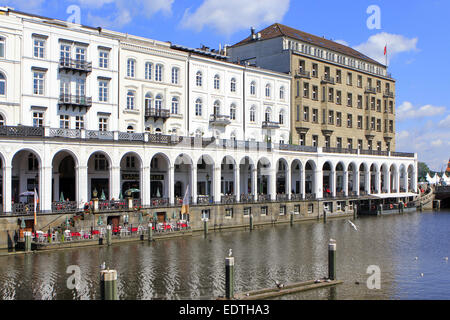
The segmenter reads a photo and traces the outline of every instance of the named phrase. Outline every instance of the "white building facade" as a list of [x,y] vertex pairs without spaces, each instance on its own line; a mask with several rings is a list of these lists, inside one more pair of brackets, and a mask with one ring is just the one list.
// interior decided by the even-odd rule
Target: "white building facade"
[[110,208],[121,198],[130,195],[143,207],[180,205],[186,190],[191,198],[191,203],[225,203],[321,199],[325,197],[356,197],[366,194],[377,194],[381,197],[413,196],[416,190],[417,154],[387,153],[384,157],[360,150],[353,152],[324,152],[321,148],[290,145],[290,75],[223,61],[203,55],[173,48],[171,44],[30,15],[3,8],[0,18],[0,143],[2,212],[22,214],[30,209],[30,192],[38,191],[40,212],[67,210],[77,211],[93,198],[100,198],[102,208]]

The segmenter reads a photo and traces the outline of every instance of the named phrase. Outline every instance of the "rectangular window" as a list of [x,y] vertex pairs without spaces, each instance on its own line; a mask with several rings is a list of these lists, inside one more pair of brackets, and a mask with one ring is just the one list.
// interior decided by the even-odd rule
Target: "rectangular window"
[[294,214],[298,215],[299,213],[300,215],[300,205],[294,205]]
[[303,90],[303,97],[308,98],[309,98],[309,85],[308,83],[304,83]]
[[352,93],[347,93],[347,106],[352,107],[353,101],[352,97]]
[[381,151],[382,145],[382,144],[379,140],[377,143],[377,150],[380,151]]
[[60,59],[63,61],[64,65],[68,64],[71,57],[71,46],[66,44],[61,44],[60,47]]
[[358,75],[357,80],[357,87],[362,88],[362,76],[360,75]]
[[312,214],[313,212],[314,207],[312,203],[311,203],[309,204],[308,205],[308,214]]
[[209,221],[210,217],[210,210],[208,209],[204,210],[202,210],[201,213],[202,220],[204,219],[208,219]]
[[352,128],[352,116],[351,114],[347,114],[347,128]]
[[357,97],[357,108],[362,109],[362,97],[363,96],[359,95]]
[[250,215],[251,213],[251,207],[245,207],[243,210],[243,216],[246,217]]
[[233,216],[233,208],[226,208],[225,211],[225,218],[232,218]]
[[336,81],[337,83],[341,83],[341,70],[336,70]]
[[266,216],[268,211],[268,207],[266,206],[262,206],[261,209],[261,216]]
[[318,109],[313,109],[312,112],[312,122],[314,123],[318,123]]
[[342,124],[342,116],[341,112],[337,112],[336,115],[336,126],[339,126],[339,128]]
[[352,83],[352,73],[348,72],[350,73],[347,73],[347,85],[350,85],[351,87]]
[[362,125],[363,120],[362,116],[358,116],[357,121],[357,127],[358,129],[362,129],[363,123]]
[[5,56],[5,40],[4,38],[0,38],[0,58],[4,58]]
[[318,64],[313,63],[312,66],[312,76],[314,77],[318,77]]
[[377,112],[381,112],[381,100],[379,99],[377,99],[377,108],[376,106]]
[[82,62],[86,61],[86,48],[82,47],[77,47],[75,50],[75,59],[78,61]]
[[297,105],[296,108],[296,121],[300,121],[300,105]]
[[318,86],[312,86],[312,99],[317,101],[318,99]]
[[328,114],[328,124],[334,124],[334,111],[330,110]]
[[318,145],[318,137],[317,135],[313,135],[312,138],[312,146],[317,147]]
[[300,134],[299,135],[299,145],[304,146],[305,144],[305,135],[306,134],[302,133]]
[[339,104],[339,106],[342,102],[341,91],[336,91],[336,104]]
[[70,127],[70,120],[69,115],[60,115],[60,128],[67,129],[71,128]]
[[303,117],[303,121],[309,121],[309,107],[305,106],[304,108]]
[[337,137],[336,140],[336,147],[340,149],[342,148],[342,139],[341,137]]
[[393,133],[393,120],[389,120],[389,132],[392,133]]
[[353,149],[353,140],[350,138],[348,138],[347,141],[347,148],[349,149]]
[[33,39],[34,47],[34,57],[36,58],[43,59],[45,56],[45,39],[39,38],[35,38]]
[[75,119],[75,129],[84,129],[84,116],[76,116]]
[[44,115],[44,113],[42,112],[33,112],[33,126],[36,127],[43,127]]
[[107,102],[108,100],[108,81],[102,80],[100,80],[99,83],[99,101],[102,102]]
[[99,117],[99,131],[108,131],[108,118],[106,117]]
[[179,69],[174,67],[173,69],[172,67],[172,84],[178,84],[179,82]]
[[34,73],[33,71],[33,93],[36,95],[44,95],[44,87],[45,73],[43,72],[39,72],[35,71]]
[[360,139],[358,139],[358,149],[361,150],[362,150],[363,146],[363,141]]
[[328,102],[333,102],[334,98],[334,92],[333,88],[329,88],[328,91]]
[[102,68],[107,69],[109,64],[109,52],[105,51],[99,51],[99,67]]
[[376,120],[377,126],[376,130],[379,132],[381,132],[381,119],[378,119]]
[[286,206],[280,206],[279,216],[280,215],[285,215],[286,213]]

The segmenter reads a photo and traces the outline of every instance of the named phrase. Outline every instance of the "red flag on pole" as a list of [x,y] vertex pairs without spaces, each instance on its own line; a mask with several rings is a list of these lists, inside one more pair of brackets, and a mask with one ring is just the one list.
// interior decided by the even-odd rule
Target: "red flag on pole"
[[386,55],[387,51],[387,45],[385,45],[384,50],[384,55]]

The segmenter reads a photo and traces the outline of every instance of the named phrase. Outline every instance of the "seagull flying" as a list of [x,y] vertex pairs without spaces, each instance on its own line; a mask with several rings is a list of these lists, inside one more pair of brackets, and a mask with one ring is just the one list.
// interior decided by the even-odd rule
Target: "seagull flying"
[[351,226],[355,231],[358,231],[356,225],[352,222],[349,220],[347,220]]

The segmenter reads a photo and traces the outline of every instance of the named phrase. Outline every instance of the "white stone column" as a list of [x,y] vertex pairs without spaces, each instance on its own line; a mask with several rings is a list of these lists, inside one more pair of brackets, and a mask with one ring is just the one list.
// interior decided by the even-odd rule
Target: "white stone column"
[[381,192],[381,173],[380,171],[376,171],[375,176],[376,176],[376,180],[377,192],[379,195]]
[[195,164],[191,166],[192,170],[191,171],[191,186],[190,190],[191,190],[192,201],[193,203],[197,203],[197,168],[196,164]]
[[305,199],[306,189],[305,191],[306,177],[306,172],[303,167],[302,169],[301,167],[300,174],[300,192],[302,195],[302,199]]
[[150,190],[151,178],[150,180],[151,175],[150,166],[145,165],[147,166],[143,166],[142,170],[141,183],[142,188],[141,191],[141,200],[142,206],[150,206],[151,202],[150,195]]
[[59,185],[59,173],[53,173],[52,171],[52,178],[54,182],[53,183],[53,193],[52,198],[53,196],[54,201],[58,201],[60,200]]
[[12,210],[12,205],[11,201],[12,195],[11,189],[12,191],[12,167],[10,166],[4,166],[3,171],[3,201],[3,208],[4,212],[11,212]]
[[360,171],[358,170],[356,170],[354,176],[354,180],[353,191],[357,193],[356,194],[358,197],[360,193],[359,189],[360,179]]
[[288,167],[287,165],[285,173],[286,189],[287,199],[289,200],[291,197],[291,185],[292,179],[290,169],[289,165]]
[[315,170],[314,173],[314,192],[317,200],[318,199],[323,198],[323,171],[321,170]]
[[257,201],[258,197],[257,196],[257,170],[255,166],[251,171],[252,173],[252,183],[251,187],[253,196],[254,196],[254,200]]
[[404,184],[405,192],[408,192],[409,190],[409,185],[408,180],[409,182],[409,174],[408,170],[405,170],[404,180]]
[[330,188],[332,197],[335,197],[336,195],[336,172],[335,170],[331,170],[330,173]]
[[366,171],[365,172],[365,190],[369,195],[370,191],[371,177],[370,179],[371,174],[370,170]]
[[218,166],[214,167],[213,172],[213,184],[214,184],[213,188],[214,202],[216,203],[220,203],[221,201],[221,189],[220,191],[221,185],[221,165],[219,164]]
[[[111,168],[110,184],[109,199],[113,198],[118,199],[121,189],[120,183],[121,179],[120,174],[120,166],[115,166]],[[99,196],[100,198],[101,194],[101,190],[98,190]],[[127,190],[122,190],[122,192],[125,192]],[[122,197],[126,197],[125,193]]]
[[418,166],[416,165],[414,169],[414,173],[412,177],[412,180],[414,192],[417,192],[418,190],[418,183],[417,179],[418,175]]
[[240,200],[240,167],[239,165],[235,165],[234,186],[234,192],[236,197],[236,201],[239,202]]
[[394,171],[394,190],[395,188],[398,194],[400,191],[400,174],[398,168],[395,173]]
[[52,207],[52,167],[50,166],[40,168],[39,187],[38,193],[39,197],[39,203],[41,211],[46,212],[50,212]]
[[169,183],[168,186],[168,195],[170,205],[175,203],[174,194],[174,187],[175,183],[174,178],[175,170],[174,166],[170,166],[168,169]]
[[89,188],[88,187],[88,167],[86,166],[76,166],[75,169],[76,191],[76,200],[78,204],[78,208],[80,209],[84,208],[85,203],[90,201],[90,196],[88,193]]
[[386,188],[388,193],[390,193],[390,181],[391,179],[390,174],[390,170],[388,170],[386,175],[387,177],[387,179],[385,179],[386,183]]
[[276,175],[277,173],[275,169],[272,168],[268,170],[269,172],[269,188],[268,192],[270,195],[272,201],[276,200]]
[[344,196],[348,197],[348,171],[344,171],[343,178],[344,192]]

